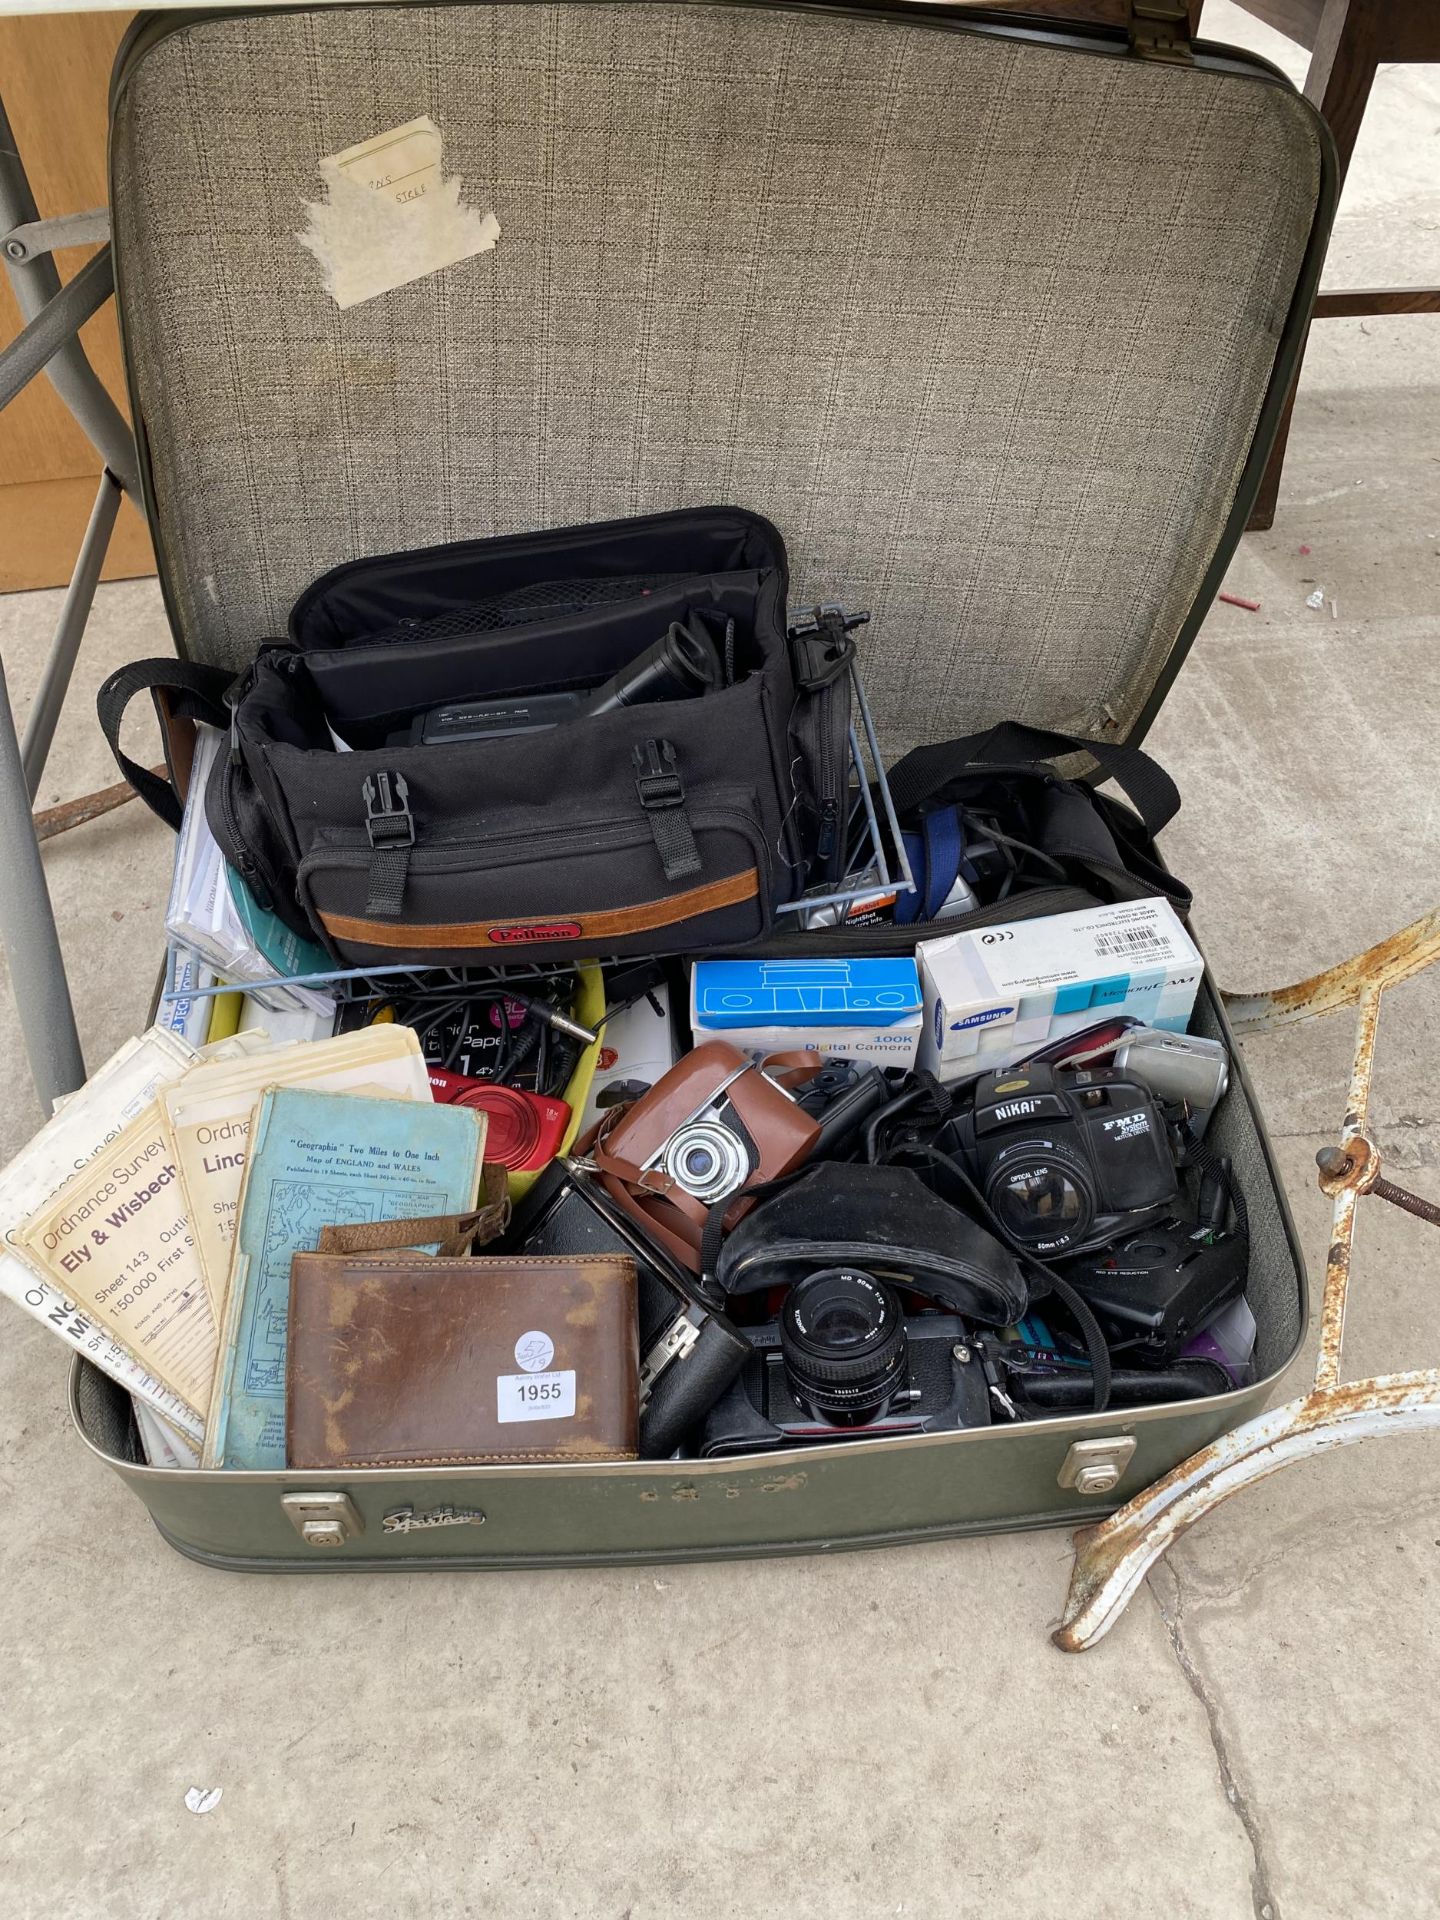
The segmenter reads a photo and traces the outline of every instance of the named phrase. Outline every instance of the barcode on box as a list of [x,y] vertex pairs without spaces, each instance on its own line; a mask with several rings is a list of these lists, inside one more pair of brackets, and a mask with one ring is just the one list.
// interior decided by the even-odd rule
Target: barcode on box
[[1167,951],[1168,944],[1162,937],[1150,929],[1136,928],[1097,933],[1095,942],[1097,955],[1134,954],[1148,949],[1160,952]]

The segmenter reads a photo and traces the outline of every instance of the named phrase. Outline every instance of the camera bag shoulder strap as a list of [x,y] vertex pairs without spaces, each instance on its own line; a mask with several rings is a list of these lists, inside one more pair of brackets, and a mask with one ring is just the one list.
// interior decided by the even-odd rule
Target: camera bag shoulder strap
[[902,816],[925,804],[954,779],[973,769],[976,764],[1052,759],[1081,752],[1094,758],[1104,775],[1114,780],[1130,800],[1152,839],[1160,833],[1180,809],[1180,795],[1172,779],[1156,761],[1140,749],[1120,742],[1099,741],[1005,721],[983,733],[912,749],[888,774],[894,806]]
[[107,678],[97,694],[97,712],[103,732],[123,776],[142,800],[177,833],[183,819],[183,800],[174,783],[140,765],[123,751],[120,744],[121,723],[131,700],[141,691],[151,691],[165,742],[167,763],[174,777],[177,771],[179,723],[200,721],[224,730],[230,719],[223,695],[235,676],[225,670],[172,658],[159,658],[128,663]]

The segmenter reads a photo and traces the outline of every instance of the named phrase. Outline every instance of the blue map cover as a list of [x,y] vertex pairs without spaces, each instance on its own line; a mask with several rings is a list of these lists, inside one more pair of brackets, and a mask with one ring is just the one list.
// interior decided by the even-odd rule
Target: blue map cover
[[234,1469],[270,1470],[285,1467],[286,1367],[291,1256],[317,1247],[324,1226],[468,1211],[476,1205],[484,1134],[483,1116],[471,1108],[274,1087],[264,1094],[254,1126],[239,1220],[218,1380],[206,1436],[205,1464]]

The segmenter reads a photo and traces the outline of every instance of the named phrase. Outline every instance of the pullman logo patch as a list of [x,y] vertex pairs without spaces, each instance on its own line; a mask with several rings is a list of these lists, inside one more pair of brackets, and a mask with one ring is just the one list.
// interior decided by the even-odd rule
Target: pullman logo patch
[[569,940],[581,937],[583,930],[579,922],[571,920],[539,924],[492,927],[487,937],[491,943],[506,945]]

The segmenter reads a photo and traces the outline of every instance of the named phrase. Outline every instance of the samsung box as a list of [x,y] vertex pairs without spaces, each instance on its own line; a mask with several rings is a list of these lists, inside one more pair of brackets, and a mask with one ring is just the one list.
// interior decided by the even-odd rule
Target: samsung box
[[803,960],[701,960],[693,966],[691,988],[691,1022],[695,1045],[720,1038],[751,1053],[757,1060],[775,1052],[800,1050],[885,1067],[909,1068],[915,1064],[921,1026],[922,997],[916,962],[907,957]]
[[926,1013],[918,1062],[945,1081],[1012,1064],[1043,1045],[1109,1017],[1131,1016],[1153,1027],[1182,1033],[1188,1026],[1203,968],[1202,958],[1168,901],[1148,899],[974,930],[923,943],[918,950]]

